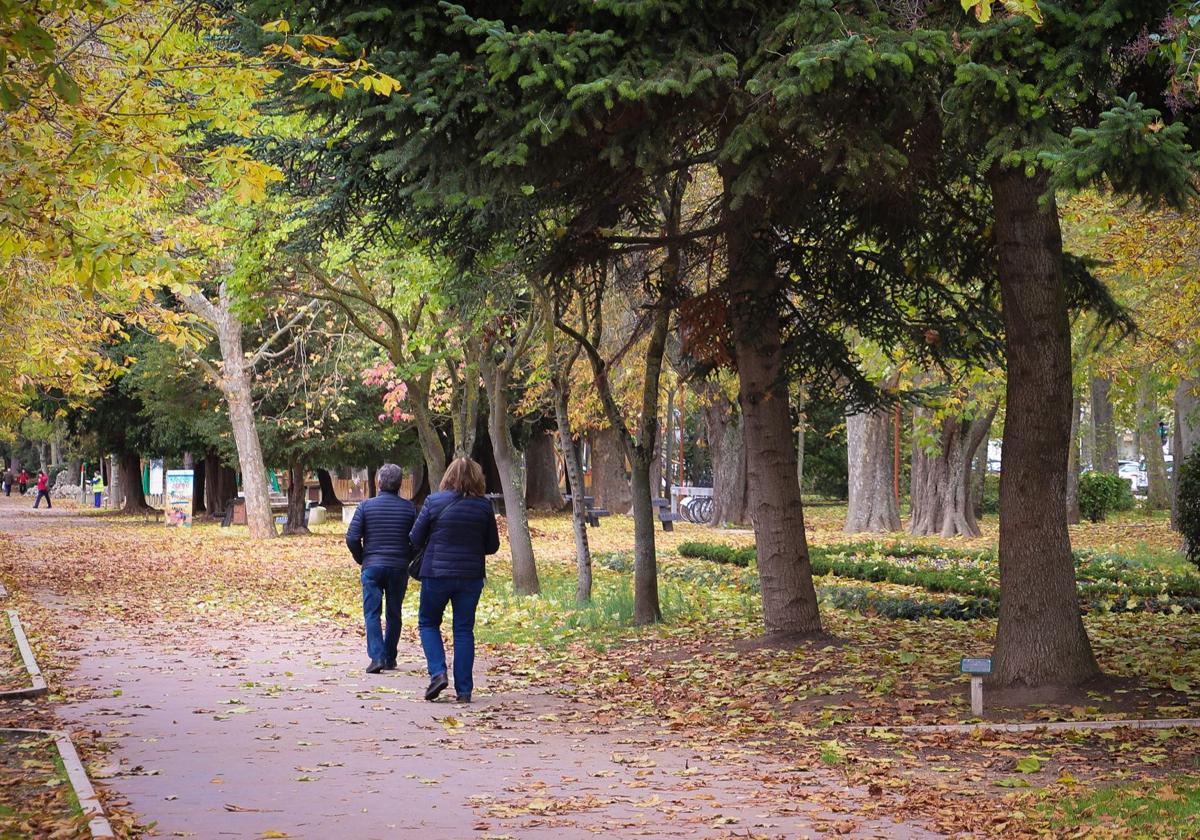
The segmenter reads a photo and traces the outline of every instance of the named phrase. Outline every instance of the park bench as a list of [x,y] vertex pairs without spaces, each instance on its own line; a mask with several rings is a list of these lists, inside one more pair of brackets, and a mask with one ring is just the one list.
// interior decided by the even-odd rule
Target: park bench
[[[600,523],[600,518],[611,515],[607,509],[594,507],[594,497],[590,496],[583,496],[585,512],[585,520],[590,527],[599,527]],[[572,494],[566,494],[564,498],[569,502],[573,501]]]
[[685,519],[682,515],[671,511],[671,500],[664,498],[654,498],[652,502],[664,531],[669,532],[673,532],[673,523]]

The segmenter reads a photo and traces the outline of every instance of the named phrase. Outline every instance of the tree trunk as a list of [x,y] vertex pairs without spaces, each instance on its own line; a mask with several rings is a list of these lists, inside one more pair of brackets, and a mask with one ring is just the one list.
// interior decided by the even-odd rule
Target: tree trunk
[[1183,377],[1176,388],[1174,396],[1175,424],[1175,432],[1173,444],[1172,497],[1172,527],[1177,529],[1178,481],[1182,464],[1200,447],[1200,379]]
[[443,442],[437,431],[429,405],[430,395],[430,376],[426,374],[408,384],[408,395],[421,448],[425,461],[431,487],[435,488],[439,486],[447,464]]
[[123,452],[118,457],[119,466],[118,470],[120,478],[119,484],[124,496],[123,514],[141,514],[152,509],[146,503],[141,480],[141,465],[139,455],[135,452]]
[[988,432],[985,431],[983,440],[976,450],[975,464],[973,469],[972,490],[972,510],[977,521],[983,514],[983,505],[986,488],[986,480],[988,473]]
[[299,461],[293,460],[289,466],[289,476],[287,517],[283,533],[287,535],[304,535],[310,533],[305,520],[306,495],[305,490],[305,468]]
[[901,524],[893,489],[893,453],[891,440],[892,414],[891,409],[878,409],[873,411],[847,415],[847,441],[849,506],[844,528],[845,533],[886,532],[900,530]]
[[626,459],[620,433],[611,425],[591,432],[592,494],[595,500],[595,506],[617,513],[623,513],[630,510],[632,503],[632,493],[626,471]]
[[592,565],[587,530],[582,472],[578,451],[572,439],[569,414],[569,383],[556,376],[552,384],[559,445],[571,494],[572,523],[576,549],[577,581],[577,604],[590,603],[592,596]]
[[714,386],[700,390],[705,399],[702,410],[713,473],[713,513],[710,525],[717,527],[741,524],[747,522],[747,500],[748,492],[744,441],[740,412],[736,411],[719,387]]
[[996,221],[995,226],[1007,358],[1006,419],[1002,463],[999,555],[1001,600],[994,655],[994,681],[999,684],[1074,685],[1095,677],[1099,672],[1081,616],[1066,515],[1066,478],[1071,421],[1072,387],[1070,325],[1062,272],[1063,251],[1057,209],[1052,199],[1044,206],[1040,203],[1047,186],[1044,174],[1031,179],[1018,170],[993,170],[990,175]]
[[559,486],[557,461],[555,455],[554,436],[552,432],[534,431],[525,450],[526,474],[527,479],[526,494],[526,504],[529,509],[555,512],[564,509],[564,501]]
[[56,433],[50,440],[51,453],[50,457],[51,465],[56,466],[61,463],[61,445],[59,437]]
[[925,424],[934,415],[925,408],[914,411],[914,428],[912,461],[910,534],[977,537],[981,535],[971,492],[971,466],[975,453],[984,443],[998,407],[994,404],[974,418],[952,416],[943,419],[938,430],[938,449],[930,453],[920,442],[927,430]]
[[1080,508],[1078,494],[1080,471],[1079,444],[1079,424],[1081,405],[1080,397],[1076,392],[1073,396],[1071,422],[1070,445],[1068,456],[1066,491],[1067,524],[1079,524],[1081,520]]
[[1117,475],[1119,467],[1118,439],[1114,419],[1114,411],[1110,396],[1111,382],[1108,378],[1093,377],[1091,381],[1091,411],[1093,432],[1095,439],[1093,469],[1098,472]]
[[797,420],[796,441],[797,463],[797,482],[803,493],[804,468],[806,437],[805,399],[802,389],[796,401]]
[[193,517],[206,511],[206,503],[208,492],[208,478],[206,468],[206,461],[202,459],[194,463],[193,468],[194,475],[193,486],[193,500],[192,511]]
[[452,426],[454,438],[454,457],[469,457],[474,448],[478,422],[479,398],[478,339],[471,339],[466,344],[461,370],[456,368],[457,362],[453,359],[447,359],[452,385],[451,408]]
[[319,467],[316,472],[320,488],[320,506],[327,508],[336,507],[341,507],[342,503],[337,497],[331,474],[328,470]]
[[1169,510],[1171,501],[1165,461],[1159,429],[1158,399],[1155,390],[1156,384],[1146,371],[1138,377],[1137,392],[1137,431],[1138,443],[1146,463],[1147,483],[1146,507],[1150,510]]
[[540,586],[529,529],[525,498],[525,472],[522,454],[515,447],[508,424],[510,413],[508,391],[510,383],[507,369],[497,364],[490,356],[491,350],[485,347],[481,355],[480,370],[483,377],[489,405],[488,425],[496,465],[501,477],[512,562],[513,591],[520,595],[538,594]]
[[205,478],[205,507],[209,515],[215,518],[223,516],[228,501],[236,495],[236,478],[233,470],[223,465],[217,453],[207,453],[203,459]]
[[270,504],[268,481],[253,410],[249,378],[247,374],[242,381],[227,381],[225,390],[235,442],[237,446],[247,520],[250,536],[255,539],[263,539],[277,536]]
[[779,636],[813,635],[822,631],[806,537],[789,406],[779,313],[780,279],[776,276],[774,260],[765,243],[770,237],[769,225],[758,207],[731,207],[736,171],[722,171],[725,199],[722,215],[729,223],[726,242],[732,297],[729,310],[739,384],[751,518],[754,525],[765,630]]

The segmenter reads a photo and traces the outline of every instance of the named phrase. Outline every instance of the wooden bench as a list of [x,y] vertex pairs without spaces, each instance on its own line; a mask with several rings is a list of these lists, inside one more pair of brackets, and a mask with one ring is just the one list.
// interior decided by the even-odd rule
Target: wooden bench
[[652,500],[652,504],[656,511],[664,531],[669,532],[673,532],[673,523],[684,519],[683,515],[671,511],[671,500],[664,498],[657,498]]
[[[585,522],[592,527],[599,527],[601,518],[612,514],[607,509],[594,507],[594,497],[590,496],[583,496]],[[569,502],[573,501],[572,494],[566,494],[564,498]]]

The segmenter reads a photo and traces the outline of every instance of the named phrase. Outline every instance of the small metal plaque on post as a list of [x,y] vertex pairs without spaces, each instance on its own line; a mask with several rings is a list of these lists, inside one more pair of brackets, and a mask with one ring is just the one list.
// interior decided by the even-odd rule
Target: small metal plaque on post
[[962,657],[960,667],[962,673],[973,675],[985,675],[992,673],[992,661],[990,657]]
[[960,672],[970,675],[970,699],[972,714],[976,717],[982,716],[983,708],[983,676],[992,673],[992,661],[990,657],[961,657]]

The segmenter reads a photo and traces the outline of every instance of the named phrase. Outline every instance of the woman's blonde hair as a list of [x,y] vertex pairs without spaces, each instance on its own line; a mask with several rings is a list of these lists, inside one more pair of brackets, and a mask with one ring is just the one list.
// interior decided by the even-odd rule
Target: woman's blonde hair
[[486,484],[481,465],[466,456],[455,460],[448,466],[442,478],[439,489],[443,491],[448,490],[453,490],[465,496],[484,496],[486,489]]

